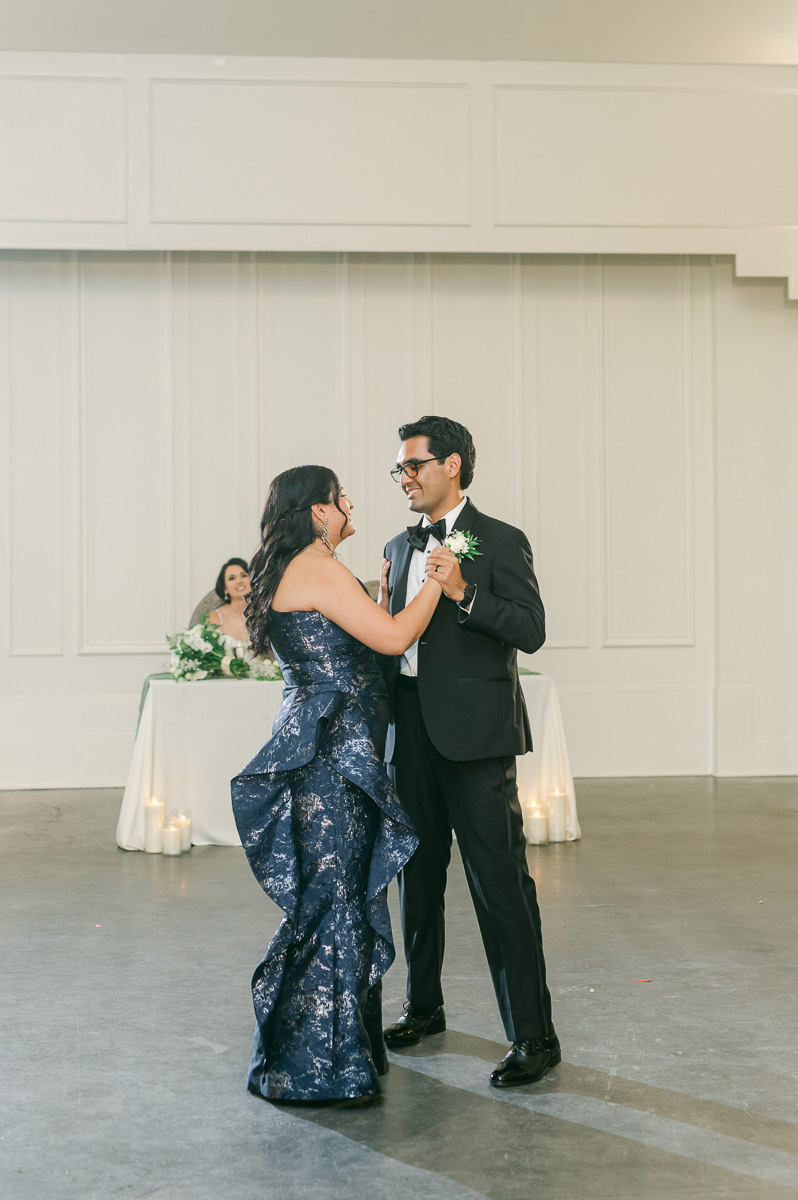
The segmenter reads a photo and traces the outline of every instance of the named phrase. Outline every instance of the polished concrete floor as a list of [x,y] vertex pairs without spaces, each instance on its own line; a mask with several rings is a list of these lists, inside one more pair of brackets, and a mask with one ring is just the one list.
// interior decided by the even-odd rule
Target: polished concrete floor
[[[258,889],[239,849],[206,846],[178,859],[123,852],[113,844],[119,791],[0,793],[0,865],[2,1052],[0,1083],[0,1196],[5,1200],[147,1198],[158,1200],[379,1200],[487,1197],[493,1200],[773,1198],[798,1195],[798,870],[798,780],[626,779],[579,782],[582,843],[530,848],[529,858],[540,892],[555,1017],[565,1061],[537,1085],[499,1093],[487,1085],[488,1071],[506,1050],[460,865],[453,863],[448,899],[447,1008],[450,1030],[393,1059],[382,1102],[362,1109],[276,1107],[244,1091],[252,1024],[248,979],[276,925],[277,911]],[[398,1013],[404,986],[398,965],[386,979],[386,1016]]]

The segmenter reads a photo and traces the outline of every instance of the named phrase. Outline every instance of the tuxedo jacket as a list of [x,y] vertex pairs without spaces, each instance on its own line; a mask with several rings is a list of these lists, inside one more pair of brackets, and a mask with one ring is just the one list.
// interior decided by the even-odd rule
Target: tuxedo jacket
[[[485,515],[469,499],[457,519],[452,530],[468,530],[479,539],[479,557],[460,560],[463,579],[477,585],[477,592],[469,614],[460,609],[456,602],[442,595],[431,621],[419,642],[417,664],[419,700],[426,731],[439,754],[454,761],[521,755],[532,749],[531,733],[517,668],[517,650],[533,654],[545,642],[545,615],[533,567],[532,551],[523,531]],[[413,551],[405,530],[386,545],[385,556],[391,563],[388,584],[391,614],[405,608],[409,567]],[[394,689],[402,658],[389,659],[386,674],[390,693]],[[386,760],[393,763],[395,732],[393,723],[389,729]]]

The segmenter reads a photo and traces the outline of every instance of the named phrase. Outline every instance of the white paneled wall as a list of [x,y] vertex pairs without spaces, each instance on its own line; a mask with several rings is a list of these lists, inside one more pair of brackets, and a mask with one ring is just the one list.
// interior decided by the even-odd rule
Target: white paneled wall
[[748,281],[739,287],[717,287],[715,298],[716,327],[724,336],[724,351],[717,364],[718,511],[717,580],[718,597],[718,756],[725,773],[798,773],[798,572],[795,549],[798,520],[798,473],[795,466],[798,441],[798,349],[796,304],[784,305],[782,294],[762,282]]
[[478,61],[133,54],[83,54],[0,51],[0,246],[20,249],[262,252],[688,254],[734,255],[740,275],[786,277],[789,296],[798,297],[798,160],[793,152],[798,126],[798,67],[671,63]]
[[183,624],[227,556],[253,553],[267,481],[295,462],[320,460],[337,468],[355,501],[358,535],[347,547],[348,562],[363,579],[377,576],[384,541],[409,519],[390,477],[400,422],[431,411],[454,416],[472,428],[479,454],[472,496],[478,506],[529,531],[550,623],[548,645],[528,664],[554,676],[560,690],[575,771],[584,774],[798,773],[798,574],[791,551],[798,501],[794,448],[798,431],[798,314],[777,283],[735,281],[729,260],[687,258],[17,252],[0,257],[0,434],[6,447],[2,558],[8,582],[0,595],[0,787],[119,785],[125,778],[142,678],[165,663],[164,635]]

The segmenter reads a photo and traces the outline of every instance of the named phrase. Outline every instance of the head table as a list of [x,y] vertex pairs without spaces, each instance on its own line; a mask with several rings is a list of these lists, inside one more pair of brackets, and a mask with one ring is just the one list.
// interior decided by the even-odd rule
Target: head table
[[[117,827],[117,844],[125,850],[144,850],[144,803],[154,795],[164,802],[166,819],[181,809],[191,811],[193,845],[241,845],[231,809],[230,781],[270,737],[272,723],[282,701],[283,682],[225,679],[185,682],[153,677],[146,692]],[[544,809],[549,792],[566,792],[566,841],[580,837],[573,782],[556,689],[550,677],[526,673],[521,678],[533,735],[534,753],[518,759],[519,792],[522,803],[537,798]]]

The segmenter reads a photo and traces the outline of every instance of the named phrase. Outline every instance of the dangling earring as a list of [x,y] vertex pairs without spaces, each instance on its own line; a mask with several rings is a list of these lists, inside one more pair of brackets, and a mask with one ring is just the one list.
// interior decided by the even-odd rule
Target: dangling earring
[[225,602],[229,603],[230,601],[230,597],[229,592],[226,591],[224,595]]
[[327,538],[328,528],[328,517],[326,514],[321,534],[321,540],[323,545],[329,550],[333,557],[337,557],[334,547],[330,543]]

